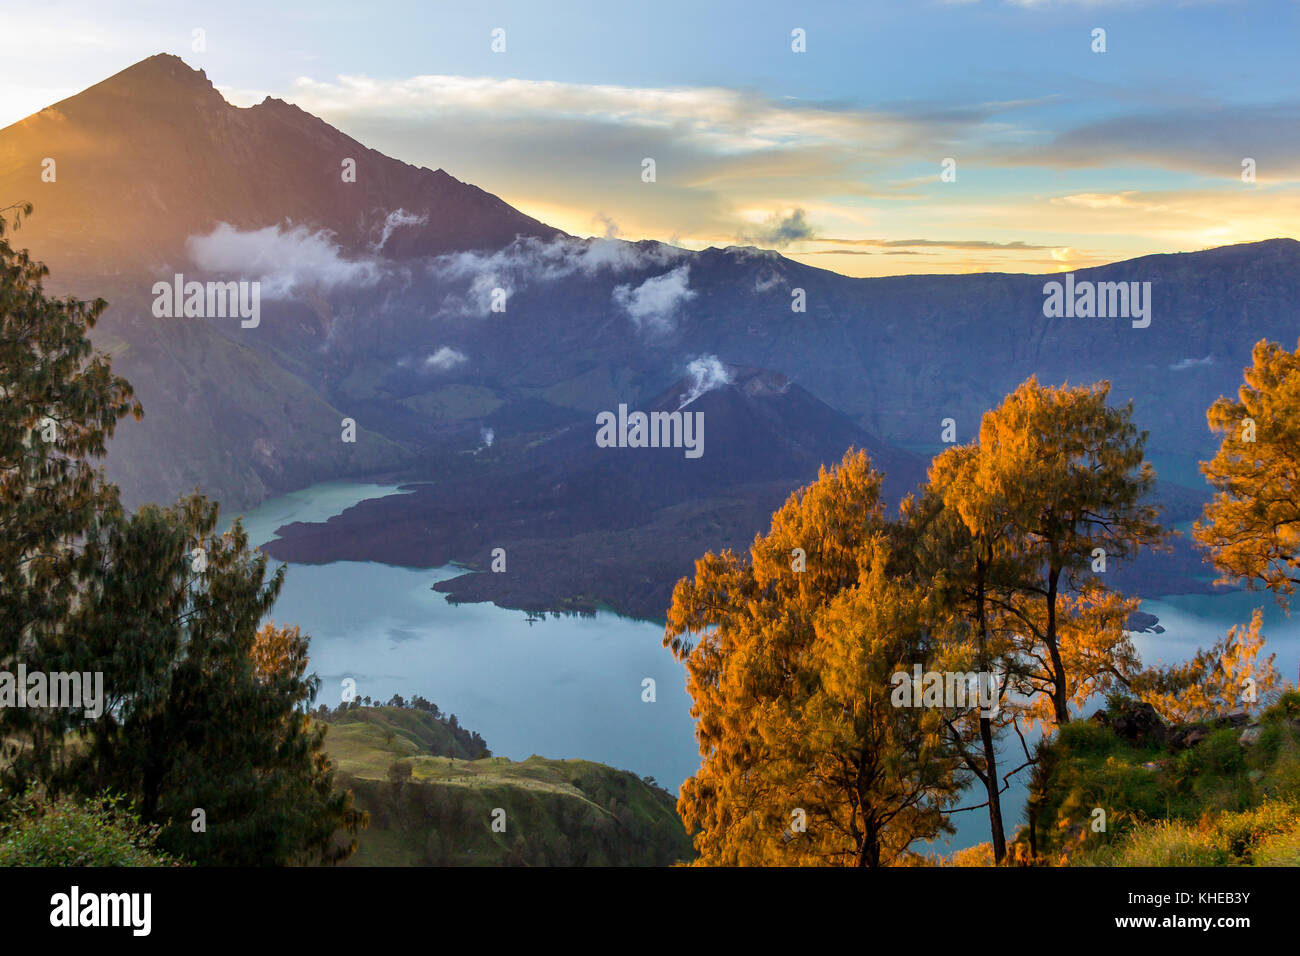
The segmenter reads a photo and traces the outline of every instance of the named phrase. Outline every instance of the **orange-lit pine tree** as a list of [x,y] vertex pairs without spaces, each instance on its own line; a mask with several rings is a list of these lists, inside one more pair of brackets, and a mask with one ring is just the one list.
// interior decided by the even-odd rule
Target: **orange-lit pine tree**
[[835,470],[822,469],[817,481],[791,496],[774,516],[769,534],[756,537],[747,561],[730,551],[697,560],[695,576],[677,582],[664,640],[686,663],[702,762],[698,773],[683,785],[678,808],[705,865],[804,864],[880,865],[896,861],[913,841],[935,836],[944,826],[943,810],[954,798],[956,763],[937,712],[892,706],[890,678],[925,653],[919,594],[891,578],[889,532],[879,499],[881,480],[864,453],[850,451]]
[[1226,584],[1244,580],[1250,586],[1264,585],[1285,605],[1300,577],[1300,346],[1294,354],[1273,343],[1261,340],[1253,349],[1253,364],[1244,370],[1244,382],[1235,401],[1222,396],[1209,407],[1207,417],[1211,430],[1222,435],[1220,447],[1212,461],[1202,463],[1202,470],[1216,493],[1194,530],[1197,541],[1210,550],[1211,557]]
[[982,419],[974,485],[997,504],[998,520],[1005,521],[1011,545],[1038,569],[1034,582],[1016,584],[1016,591],[1037,597],[1032,603],[1006,602],[1003,609],[1016,616],[1026,645],[1024,657],[1039,663],[1027,681],[1037,700],[1030,714],[1059,726],[1070,720],[1070,707],[1127,680],[1138,669],[1137,657],[1123,623],[1137,604],[1113,592],[1089,571],[1097,557],[1110,562],[1132,557],[1143,548],[1164,548],[1167,534],[1157,521],[1158,510],[1146,502],[1156,477],[1144,454],[1146,435],[1132,424],[1132,403],[1116,408],[1108,406],[1109,382],[1083,387],[1042,387],[1033,376]]

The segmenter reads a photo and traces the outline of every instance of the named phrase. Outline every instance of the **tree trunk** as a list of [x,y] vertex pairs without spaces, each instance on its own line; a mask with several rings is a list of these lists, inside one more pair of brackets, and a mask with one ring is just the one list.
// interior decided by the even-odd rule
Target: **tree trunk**
[[996,753],[993,744],[990,719],[981,716],[979,720],[981,737],[983,745],[986,765],[986,787],[991,828],[991,834],[995,863],[1000,864],[1007,853],[1000,803],[999,782],[997,775]]
[[1065,670],[1059,649],[1056,628],[1056,608],[1060,568],[1052,567],[1049,571],[1049,577],[1047,599],[1047,621],[1046,638],[1053,671],[1053,685],[1052,700],[1057,725],[1061,726],[1069,722],[1070,718],[1068,707],[1068,690]]
[[862,868],[869,867],[878,868],[880,864],[880,848],[878,831],[867,827],[860,843],[856,866]]
[[[1001,864],[1006,852],[1005,837],[998,789],[997,764],[990,719],[981,714],[978,719],[985,761],[986,788],[991,829],[991,839],[996,863]],[[985,578],[988,564],[981,560],[977,569],[977,617],[979,640],[979,663],[982,671],[987,669],[987,622]]]

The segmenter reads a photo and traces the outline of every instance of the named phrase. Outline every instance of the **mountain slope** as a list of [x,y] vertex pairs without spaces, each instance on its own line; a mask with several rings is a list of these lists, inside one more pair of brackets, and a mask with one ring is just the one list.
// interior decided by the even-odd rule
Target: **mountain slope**
[[[202,487],[233,511],[313,481],[352,475],[439,482],[464,494],[440,506],[428,492],[405,496],[416,521],[384,515],[395,548],[426,564],[457,558],[483,567],[488,550],[508,540],[529,565],[572,564],[567,606],[588,607],[616,588],[627,607],[654,607],[681,558],[650,543],[666,535],[693,549],[752,535],[789,490],[840,458],[847,444],[868,444],[879,464],[902,447],[925,457],[939,449],[944,419],[952,419],[960,443],[974,438],[981,414],[1032,373],[1051,383],[1109,381],[1116,404],[1131,400],[1176,520],[1189,518],[1207,490],[1194,464],[1214,449],[1204,410],[1218,395],[1234,392],[1257,339],[1294,343],[1300,287],[1300,242],[1278,240],[1122,262],[1075,272],[1076,280],[1151,283],[1151,325],[1135,329],[1128,318],[1054,318],[1044,315],[1044,284],[1062,276],[978,275],[851,279],[749,247],[690,251],[655,243],[566,237],[472,186],[380,156],[314,117],[274,99],[242,111],[225,103],[202,74],[160,55],[0,132],[0,194],[36,200],[38,210],[18,239],[54,267],[50,289],[107,298],[112,306],[93,336],[137,387],[147,419],[122,424],[106,465],[130,505]],[[627,470],[591,442],[595,412],[663,400],[690,366],[710,356],[734,368],[771,369],[822,406],[787,417],[724,391],[705,395],[703,408],[733,425],[707,432],[705,458],[652,457]],[[220,318],[157,319],[151,313],[152,285],[177,271],[217,280],[262,279],[267,290],[257,328]],[[512,575],[492,586],[519,606],[543,605],[558,594],[550,571],[541,580]],[[311,560],[341,553],[333,529],[299,536],[294,557]],[[449,583],[459,598],[478,599],[490,590],[483,575]],[[618,549],[643,554],[646,565],[624,581]],[[346,551],[380,553],[373,535],[360,528]],[[1193,578],[1194,559],[1183,553],[1165,578]],[[884,464],[893,505],[907,468]],[[41,158],[58,158],[57,182],[40,182]],[[338,167],[356,157],[358,182],[343,183]],[[340,440],[345,417],[358,426],[355,444]],[[209,232],[224,221],[215,257]],[[488,307],[499,291],[504,312]],[[791,311],[798,292],[808,309]]]
[[[499,757],[468,760],[438,744],[440,727],[430,714],[394,707],[366,707],[329,722],[324,747],[338,767],[338,786],[352,790],[358,807],[370,813],[370,826],[358,836],[358,850],[347,865],[550,865],[669,865],[694,856],[692,845],[676,813],[674,797],[650,780],[591,761],[546,759],[535,755],[520,763]],[[504,833],[493,830],[494,811],[504,811]]]
[[[161,54],[142,61],[92,87],[0,131],[0,195],[35,201],[41,214],[30,222],[30,240],[50,247],[42,253],[53,266],[122,268],[124,259],[149,267],[176,255],[190,235],[206,234],[221,221],[244,231],[288,223],[332,231],[341,248],[350,253],[370,249],[383,238],[387,217],[400,209],[423,223],[394,231],[383,251],[400,259],[455,250],[500,248],[520,236],[554,237],[561,233],[516,211],[496,197],[439,171],[411,166],[371,150],[303,110],[275,98],[244,110],[228,104],[205,76],[174,56]],[[41,182],[42,160],[56,160],[56,182]],[[356,161],[356,182],[344,182],[343,161]]]
[[[321,387],[267,348],[256,332],[224,319],[155,319],[153,285],[178,273],[205,280],[217,277],[196,267],[186,241],[226,223],[240,231],[303,229],[320,234],[339,255],[368,254],[382,242],[385,257],[395,260],[461,249],[493,250],[521,236],[548,238],[561,235],[481,190],[446,175],[386,158],[290,104],[271,99],[247,110],[229,106],[204,75],[170,55],[155,55],[0,132],[0,198],[33,200],[37,209],[14,239],[51,267],[51,291],[106,299],[111,306],[92,335],[96,345],[116,355],[116,370],[131,380],[146,411],[145,423],[123,422],[110,449],[106,472],[122,487],[127,505],[169,500],[198,486],[235,511],[314,481],[372,472],[409,462],[410,451],[359,423],[356,444],[341,441],[343,412],[334,406]],[[299,329],[324,327],[290,302],[264,302],[266,312]],[[343,182],[341,163],[356,160],[356,182]],[[41,181],[44,159],[53,159],[53,182]],[[401,210],[403,226],[388,218]]]

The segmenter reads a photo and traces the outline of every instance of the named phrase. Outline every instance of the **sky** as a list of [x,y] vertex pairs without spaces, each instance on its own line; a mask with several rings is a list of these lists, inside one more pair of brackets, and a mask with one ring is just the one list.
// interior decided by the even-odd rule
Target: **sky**
[[[159,52],[174,53],[205,73],[231,103],[249,107],[269,94],[295,103],[372,147],[404,161],[448,172],[571,234],[659,240],[690,248],[753,244],[847,275],[1062,271],[1140,256],[1300,234],[1300,2],[1129,0],[901,0],[897,2],[563,2],[243,2],[49,2],[38,5],[0,0],[6,55],[0,59],[0,128]],[[644,182],[645,159],[654,159],[654,182]]]

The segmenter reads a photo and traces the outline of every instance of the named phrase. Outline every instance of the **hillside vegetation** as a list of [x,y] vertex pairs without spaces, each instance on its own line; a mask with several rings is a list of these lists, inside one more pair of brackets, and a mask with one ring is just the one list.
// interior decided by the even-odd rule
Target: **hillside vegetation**
[[353,708],[330,718],[325,748],[337,765],[339,786],[353,790],[357,807],[369,812],[370,823],[348,865],[668,865],[693,857],[690,841],[676,815],[674,796],[650,780],[591,761],[546,759],[535,755],[520,763],[499,756],[471,759],[464,746],[433,713],[393,706]]
[[[1042,857],[1068,865],[1101,866],[1300,866],[1300,695],[1291,690],[1252,724],[1243,716],[1170,728],[1157,722],[1127,719],[1082,721],[1065,726],[1050,746],[1043,748],[1033,789],[1044,796],[1030,799],[1034,822],[1032,836]],[[1095,828],[1099,809],[1105,812],[1105,830]],[[1030,841],[1029,829],[1021,832],[1021,843]]]

